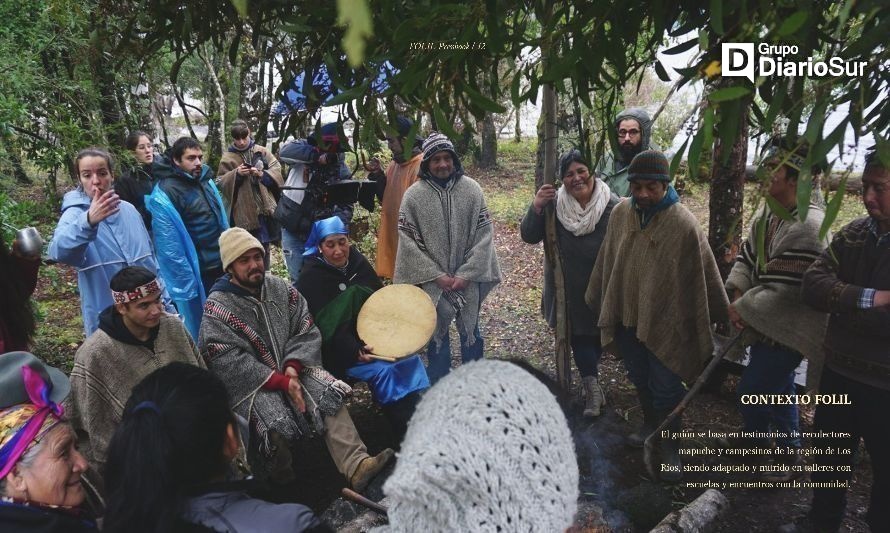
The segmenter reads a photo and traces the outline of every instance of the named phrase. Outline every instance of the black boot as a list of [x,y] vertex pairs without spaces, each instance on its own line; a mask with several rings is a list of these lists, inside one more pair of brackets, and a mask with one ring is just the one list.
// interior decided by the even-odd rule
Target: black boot
[[[683,465],[679,453],[679,441],[675,436],[682,428],[682,416],[677,416],[666,428],[669,432],[669,438],[660,438],[661,460],[662,466],[660,470],[659,476],[661,480],[667,483],[679,483],[682,479],[682,471]],[[663,414],[666,418],[669,412]]]
[[646,439],[656,428],[659,420],[652,401],[651,392],[637,389],[637,392],[640,403],[643,416],[643,423],[637,430],[629,435],[626,440],[627,444],[634,448],[642,448]]

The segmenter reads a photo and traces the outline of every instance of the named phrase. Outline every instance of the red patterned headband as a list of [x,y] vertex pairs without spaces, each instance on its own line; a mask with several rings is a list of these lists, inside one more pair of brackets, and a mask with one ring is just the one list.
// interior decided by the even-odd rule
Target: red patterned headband
[[147,283],[132,290],[124,291],[112,291],[113,299],[115,303],[126,303],[149,296],[156,293],[160,293],[162,289],[158,279],[156,277],[155,279]]

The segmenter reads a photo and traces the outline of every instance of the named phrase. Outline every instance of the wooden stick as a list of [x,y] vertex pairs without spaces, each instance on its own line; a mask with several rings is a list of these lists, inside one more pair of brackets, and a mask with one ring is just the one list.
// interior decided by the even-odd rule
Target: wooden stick
[[387,508],[344,486],[341,491],[341,495],[347,499],[366,507],[383,516],[387,516]]
[[683,413],[691,400],[699,391],[732,347],[741,337],[740,331],[723,346],[717,348],[719,351],[700,374],[692,386],[681,401],[651,434],[644,440],[644,463],[646,468],[653,480],[658,480],[656,465],[656,443],[660,438],[661,432],[673,422],[677,417]]
[[396,362],[397,358],[392,357],[373,354],[365,354],[369,357],[373,359],[390,362]]

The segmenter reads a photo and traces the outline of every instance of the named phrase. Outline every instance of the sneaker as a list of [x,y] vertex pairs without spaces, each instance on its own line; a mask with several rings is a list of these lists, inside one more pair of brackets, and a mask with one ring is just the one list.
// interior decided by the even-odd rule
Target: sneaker
[[381,472],[390,460],[394,457],[395,453],[393,449],[387,448],[374,457],[369,456],[362,460],[349,480],[349,484],[352,489],[357,492],[362,492],[368,485],[375,476]]

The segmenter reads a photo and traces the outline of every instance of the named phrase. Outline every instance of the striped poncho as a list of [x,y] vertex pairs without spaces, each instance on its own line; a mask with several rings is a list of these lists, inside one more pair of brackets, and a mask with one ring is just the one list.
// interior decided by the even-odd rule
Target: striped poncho
[[[459,173],[442,188],[434,179],[424,177],[405,191],[399,213],[399,241],[393,282],[417,285],[429,295],[437,309],[437,328],[433,339],[438,344],[447,333],[452,320],[456,317],[459,330],[471,345],[475,342],[473,330],[478,322],[480,305],[488,294],[502,279],[494,245],[491,215],[485,203],[481,188],[476,181]],[[472,282],[461,292],[443,291],[434,281],[442,275],[456,276]]]
[[[805,221],[797,221],[797,209],[790,211],[795,221],[786,221],[766,210],[761,210],[752,223],[749,235],[726,281],[726,288],[731,294],[737,289],[743,296],[734,302],[734,307],[748,326],[768,339],[798,351],[810,360],[807,384],[813,384],[818,376],[823,358],[822,344],[829,316],[804,304],[801,293],[803,274],[827,246],[828,239],[819,240],[819,232],[824,216],[822,208],[812,204]],[[756,228],[762,217],[767,217],[764,244],[765,257],[759,261]],[[746,344],[756,339],[749,335],[745,335]]]

